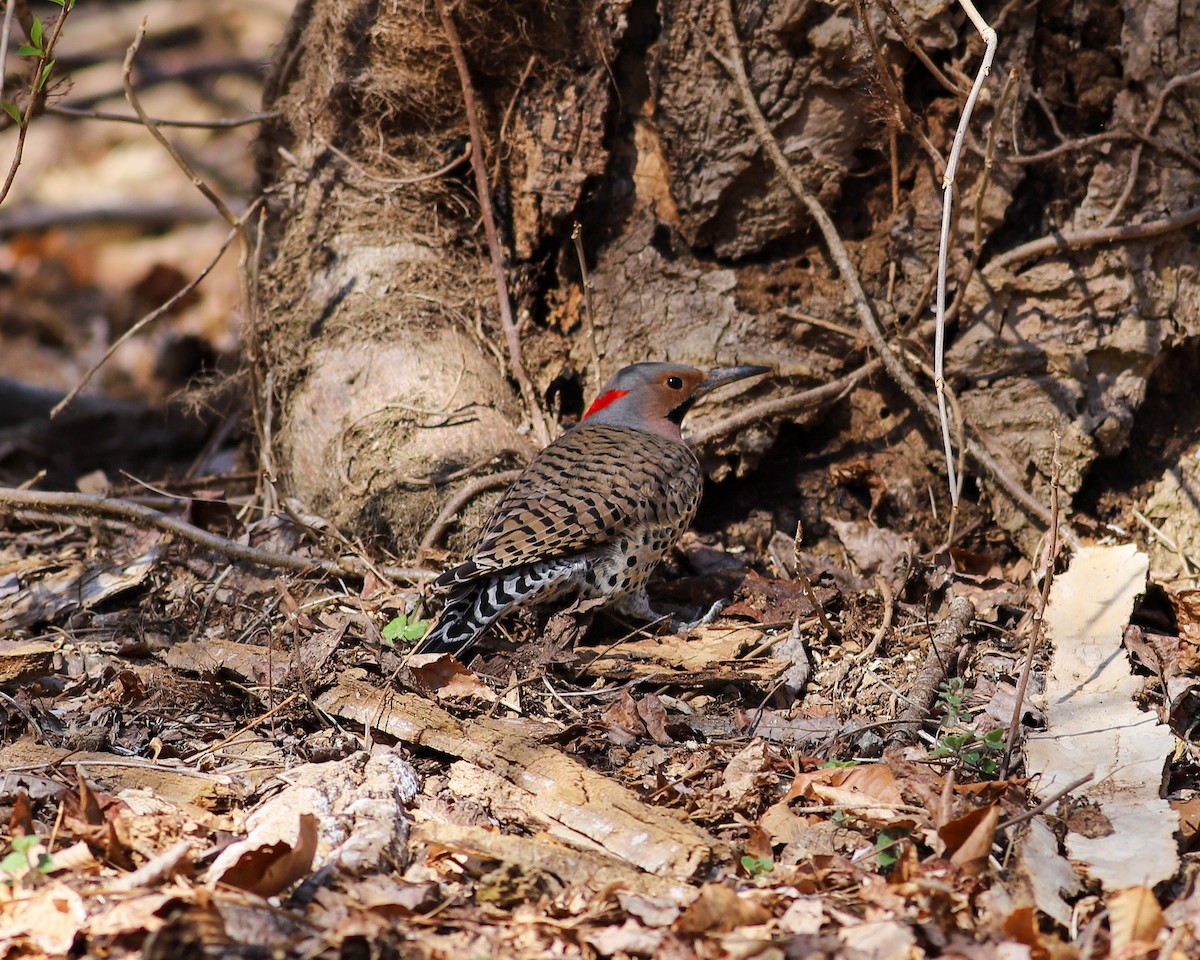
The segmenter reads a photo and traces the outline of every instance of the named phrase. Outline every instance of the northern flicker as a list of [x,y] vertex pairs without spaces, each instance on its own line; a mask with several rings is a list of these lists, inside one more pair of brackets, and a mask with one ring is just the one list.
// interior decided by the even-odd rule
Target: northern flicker
[[696,457],[681,437],[681,420],[699,398],[717,386],[770,371],[768,367],[738,366],[703,372],[692,367],[668,363],[640,363],[624,367],[610,380],[576,426],[541,451],[499,501],[467,560],[436,578],[434,587],[450,589],[440,618],[418,648],[423,652],[452,652],[461,655],[489,626],[509,610],[574,593],[581,600],[614,605],[634,618],[656,619],[643,589],[652,571],[690,525],[702,493],[702,472]]

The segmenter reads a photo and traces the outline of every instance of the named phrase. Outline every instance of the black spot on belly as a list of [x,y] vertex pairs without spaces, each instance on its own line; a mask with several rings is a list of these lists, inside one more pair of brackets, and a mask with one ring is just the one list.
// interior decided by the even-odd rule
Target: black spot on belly
[[637,556],[631,555],[627,558],[626,563],[627,567],[632,567],[636,566],[637,562]]
[[618,578],[616,574],[609,576],[608,583],[609,587],[616,587],[618,582]]

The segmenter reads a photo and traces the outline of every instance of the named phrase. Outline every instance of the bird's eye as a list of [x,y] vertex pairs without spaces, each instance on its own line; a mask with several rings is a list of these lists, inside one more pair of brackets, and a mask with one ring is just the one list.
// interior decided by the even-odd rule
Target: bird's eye
[[684,384],[683,379],[677,376],[671,376],[666,381],[666,385],[673,390],[678,390],[683,388]]

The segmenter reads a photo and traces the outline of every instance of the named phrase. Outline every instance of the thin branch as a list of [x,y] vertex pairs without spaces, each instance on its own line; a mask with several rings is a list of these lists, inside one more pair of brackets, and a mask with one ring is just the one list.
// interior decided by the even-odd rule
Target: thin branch
[[1093,246],[1155,237],[1188,227],[1200,221],[1200,205],[1176,215],[1158,220],[1115,227],[1097,228],[1050,234],[1036,240],[1025,243],[992,259],[984,268],[985,275],[1010,268],[1014,265],[1052,251],[1081,249]]
[[147,200],[82,207],[62,207],[26,203],[0,211],[0,236],[10,236],[16,233],[36,233],[59,227],[73,228],[82,226],[116,224],[123,226],[139,226],[151,229],[167,227],[186,222],[204,222],[214,219],[214,211],[206,204],[188,205]]
[[[52,55],[71,7],[64,4],[34,69],[29,98],[20,120],[15,150],[6,179],[0,190],[0,204],[6,198],[11,188],[22,159],[24,146],[31,120],[38,105],[44,96],[44,87],[43,74],[48,64],[52,63]],[[17,0],[9,0],[10,10]],[[0,73],[5,65],[0,62]],[[7,29],[4,35],[7,39],[8,33]]]
[[[119,348],[189,295],[208,275],[215,267],[239,232],[240,224],[229,233],[207,265],[188,283],[169,299],[148,313],[131,326],[111,344],[99,360],[94,363],[65,397],[51,409],[49,419],[55,419],[66,407],[70,405],[97,372],[115,353]],[[263,198],[258,198],[243,215],[242,221],[251,216]]]
[[500,319],[507,343],[512,370],[526,406],[536,435],[542,446],[549,444],[551,438],[548,426],[523,362],[520,336],[514,320],[505,275],[502,251],[491,200],[491,193],[474,89],[460,39],[446,0],[436,0],[436,5],[460,80],[472,149],[471,159],[475,177],[479,203],[498,293]]
[[[248,114],[240,117],[226,118],[205,121],[195,120],[177,120],[161,118],[151,118],[154,125],[160,127],[167,127],[216,130],[231,129],[263,122],[282,116],[281,111],[268,111]],[[70,106],[65,104],[55,104],[45,107],[45,113],[66,117],[128,123],[143,125],[142,119],[137,116]]]
[[956,83],[947,77],[931,59],[908,29],[895,8],[891,0],[880,0],[880,4],[892,25],[909,51],[927,68],[932,76],[946,89],[958,97],[964,96],[964,91],[960,89]]
[[884,87],[888,100],[896,111],[900,123],[928,155],[936,171],[945,166],[943,159],[929,139],[924,126],[908,106],[899,89],[890,67],[883,54],[866,13],[864,0],[851,0],[865,35],[876,66],[876,71]]
[[448,524],[467,503],[482,492],[500,486],[506,486],[516,480],[523,471],[514,469],[480,477],[463,486],[454,496],[449,499],[421,541],[419,547],[419,553],[430,549],[438,542]]
[[324,146],[349,165],[359,174],[369,180],[380,183],[399,186],[412,185],[440,178],[467,160],[473,152],[472,144],[468,143],[466,148],[462,153],[434,171],[413,177],[405,178],[394,178],[382,177],[371,173],[344,152],[328,141],[323,141]]
[[1162,114],[1167,98],[1176,89],[1200,78],[1200,69],[1191,73],[1174,77],[1164,85],[1157,98],[1141,134],[1141,141],[1135,147],[1132,153],[1129,170],[1123,190],[1117,201],[1099,226],[1103,228],[1111,226],[1123,210],[1135,188],[1141,159],[1146,143],[1146,139],[1150,137]]
[[796,411],[837,402],[852,391],[857,385],[879,371],[882,365],[881,361],[873,360],[838,379],[799,393],[764,400],[743,409],[703,429],[691,433],[685,438],[689,445],[698,447],[763,421]]
[[1044,562],[1042,586],[1034,614],[1026,655],[1016,689],[1014,709],[1007,734],[1001,769],[1003,777],[1008,778],[1014,749],[1021,724],[1025,694],[1032,671],[1034,657],[1040,640],[1054,574],[1054,569],[1059,550],[1059,542],[1057,534],[1060,505],[1060,488],[1062,465],[1060,458],[1061,435],[1056,431],[1054,435],[1053,465],[1051,481],[1051,507],[1053,521],[1049,530],[1049,541],[1044,553]]
[[[30,491],[0,487],[0,503],[35,511],[73,515],[79,514],[126,520],[142,525],[160,529],[227,556],[269,567],[304,573],[319,573],[329,576],[363,577],[367,571],[354,563],[310,559],[291,554],[282,554],[256,548],[230,540],[158,511],[130,501],[74,492]],[[433,578],[437,574],[425,569],[389,566],[381,568],[390,578],[419,582]]]
[[1053,147],[1035,153],[1025,154],[1006,154],[1001,156],[1004,162],[1020,165],[1034,164],[1055,158],[1065,153],[1108,142],[1127,139],[1135,139],[1136,135],[1129,131],[1109,131],[1071,140],[1066,140]]
[[0,35],[0,102],[2,102],[4,92],[5,68],[7,64],[8,49],[11,33],[11,26],[17,0],[6,0],[4,17]]
[[227,223],[239,233],[245,243],[244,225],[222,200],[193,169],[159,129],[156,121],[146,113],[136,94],[132,80],[133,62],[145,37],[147,18],[143,18],[133,41],[127,50],[122,71],[122,77],[126,98],[145,127],[167,152],[179,168],[209,201]]
[[989,75],[998,44],[996,33],[979,15],[969,0],[959,0],[984,40],[985,52],[958,125],[943,177],[943,209],[939,247],[936,299],[936,324],[934,358],[934,383],[937,399],[952,507],[952,519],[957,510],[959,490],[945,392],[944,365],[946,305],[946,292],[951,223],[953,214],[954,181],[963,144],[973,111],[984,81]]
[[991,181],[997,132],[1005,109],[1018,80],[1019,72],[1014,66],[1010,72],[990,125],[985,150],[983,171],[980,177],[975,199],[973,240],[971,260],[959,278],[955,298],[945,314],[945,323],[951,323],[958,316],[966,296],[969,284],[981,260],[984,245],[983,234],[983,210],[986,193]]
[[601,389],[602,383],[600,358],[595,334],[594,315],[592,299],[593,286],[587,266],[582,236],[582,226],[577,220],[573,226],[571,236],[576,252],[581,278],[581,283],[584,296],[585,320],[588,332],[593,366],[593,374],[596,390]]

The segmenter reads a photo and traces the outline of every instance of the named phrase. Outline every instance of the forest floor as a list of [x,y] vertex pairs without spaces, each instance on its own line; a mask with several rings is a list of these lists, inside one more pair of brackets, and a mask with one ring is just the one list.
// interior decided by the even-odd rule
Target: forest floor
[[[1200,814],[1194,729],[1200,714],[1200,603],[1149,578],[1146,557],[1126,535],[1025,556],[989,531],[967,548],[938,548],[939,522],[922,510],[886,509],[890,490],[927,482],[900,459],[885,478],[858,456],[857,409],[816,429],[846,432],[843,457],[795,463],[796,427],[783,429],[778,462],[808,472],[802,506],[770,502],[776,477],[713,485],[703,514],[651,590],[659,604],[692,610],[729,599],[713,622],[680,635],[597,619],[585,633],[569,616],[524,616],[466,662],[407,652],[436,603],[380,557],[304,516],[261,516],[264,488],[245,411],[218,384],[237,368],[238,252],[231,247],[203,283],[104,363],[88,391],[51,425],[45,407],[77,385],[114,339],[201,273],[230,233],[141,125],[48,114],[33,123],[14,191],[0,211],[0,377],[17,399],[0,420],[2,481],[79,494],[0,510],[0,957],[809,957],[1200,957],[1200,895],[1194,887]],[[83,6],[60,54],[74,81],[61,102],[124,113],[120,61],[144,13],[152,36],[142,53],[143,103],[152,115],[214,120],[255,113],[262,70],[290,4],[153,4]],[[253,125],[170,133],[189,161],[243,212],[251,199]],[[302,573],[273,563],[282,556],[318,564],[349,556],[363,576]],[[806,532],[779,524],[787,514],[824,513],[826,525]],[[151,516],[173,515],[214,538],[208,547]],[[143,512],[105,510],[98,499],[133,504]],[[977,502],[964,523],[991,523]],[[237,558],[250,545],[263,562]]]

